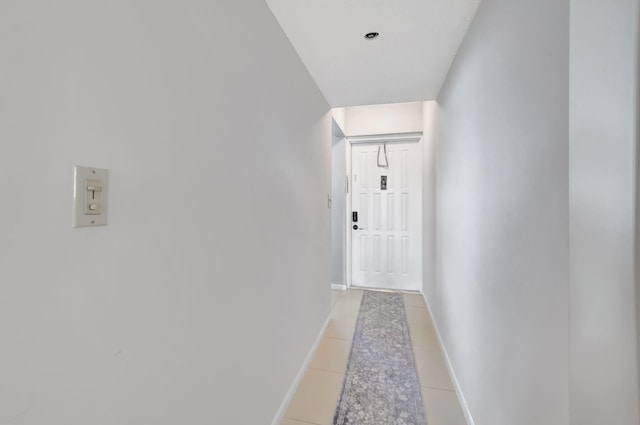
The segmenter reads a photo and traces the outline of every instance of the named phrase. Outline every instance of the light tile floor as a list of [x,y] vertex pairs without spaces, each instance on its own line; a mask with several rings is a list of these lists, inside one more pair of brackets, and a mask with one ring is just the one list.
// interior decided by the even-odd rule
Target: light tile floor
[[[325,335],[307,371],[300,384],[281,425],[331,425],[337,402],[341,391],[363,291],[352,289],[348,291],[332,290],[332,309],[330,322]],[[437,337],[421,295],[404,294],[404,298],[408,324],[421,385],[422,396],[427,417],[428,425],[467,425],[451,382],[444,358],[439,347]]]

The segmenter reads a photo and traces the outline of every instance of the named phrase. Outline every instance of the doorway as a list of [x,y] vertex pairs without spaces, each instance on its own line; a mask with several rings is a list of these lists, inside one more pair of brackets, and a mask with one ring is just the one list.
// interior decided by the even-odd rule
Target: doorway
[[350,243],[350,278],[352,286],[357,287],[409,291],[421,291],[422,281],[422,161],[421,136],[405,137],[376,137],[355,140],[351,139],[350,206],[349,226],[347,239]]

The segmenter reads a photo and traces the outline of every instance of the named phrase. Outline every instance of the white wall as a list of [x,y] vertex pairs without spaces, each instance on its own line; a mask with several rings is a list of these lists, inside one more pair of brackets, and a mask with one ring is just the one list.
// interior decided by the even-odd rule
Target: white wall
[[387,104],[366,106],[350,107],[344,108],[345,112],[344,124],[343,128],[347,136],[376,135],[385,134],[404,133],[421,132],[423,123],[423,111],[422,113],[423,102],[411,102],[407,103]]
[[[25,425],[148,424],[270,424],[329,312],[330,214],[325,202],[330,189],[330,110],[263,0],[160,2],[150,0],[95,2],[75,0],[0,2],[0,193],[3,201],[0,216],[0,423]],[[71,229],[72,164],[106,167],[111,170],[109,227]]]
[[570,306],[571,423],[585,425],[612,423],[623,425],[639,424],[638,409],[637,347],[634,265],[634,223],[636,167],[637,69],[638,0],[619,0],[603,2],[592,0],[571,0],[571,131],[570,135],[571,301]]
[[476,425],[510,425],[567,424],[569,412],[568,381],[568,198],[569,0],[518,1],[504,0],[483,0],[439,98],[440,129],[437,150],[437,287],[425,291],[433,297],[429,301],[448,354]]
[[[636,307],[636,333],[637,343],[636,352],[638,364],[638,379],[640,382],[640,174],[639,170],[640,160],[640,82],[637,78],[636,83],[636,114],[635,137],[636,137],[635,148],[635,220],[634,224],[635,228],[634,259],[635,263],[634,272]],[[640,43],[638,43],[636,57],[637,69],[640,70]],[[640,26],[640,16],[637,24]],[[640,394],[639,396],[639,404],[640,402]],[[638,31],[640,34],[640,27]]]
[[331,283],[339,285],[347,285],[346,272],[346,172],[346,140],[343,132],[334,118],[332,122],[332,156],[331,197],[332,201],[331,210]]
[[437,240],[436,213],[436,151],[438,124],[438,104],[434,101],[428,101],[423,104],[423,185],[423,206],[422,210],[423,220],[422,226],[423,232],[423,282],[422,291],[427,299],[434,299],[437,285],[436,276],[436,263],[437,253],[436,244]]
[[346,108],[342,107],[338,108],[332,108],[331,110],[331,114],[334,121],[337,125],[340,130],[343,134],[345,133],[346,125]]

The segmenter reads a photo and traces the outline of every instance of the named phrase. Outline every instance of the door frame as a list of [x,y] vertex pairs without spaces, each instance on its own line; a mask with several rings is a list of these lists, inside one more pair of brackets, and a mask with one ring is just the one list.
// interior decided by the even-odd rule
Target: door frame
[[[347,185],[345,230],[346,252],[345,264],[346,266],[346,283],[347,289],[352,287],[352,250],[351,231],[352,221],[351,217],[352,211],[352,148],[354,144],[404,143],[418,143],[420,147],[420,151],[423,152],[423,132],[412,132],[410,133],[401,133],[370,135],[356,136],[346,136],[346,165]],[[422,233],[422,214],[419,221],[419,232]],[[421,175],[423,175],[423,157],[420,158],[421,170]],[[423,265],[421,259],[421,267]]]

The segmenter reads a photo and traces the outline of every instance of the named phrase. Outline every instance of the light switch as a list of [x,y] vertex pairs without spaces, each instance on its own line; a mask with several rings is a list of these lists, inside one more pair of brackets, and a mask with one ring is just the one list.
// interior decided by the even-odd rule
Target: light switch
[[82,227],[107,225],[108,174],[108,170],[104,169],[78,166],[74,166],[74,197],[73,220],[73,227]]
[[84,199],[84,213],[88,215],[97,215],[101,214],[102,210],[102,184],[100,180],[94,179],[86,179],[84,183],[85,184]]

